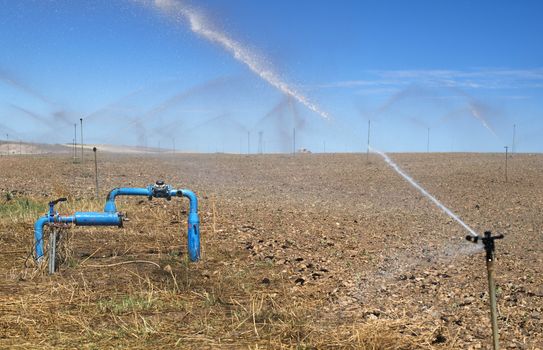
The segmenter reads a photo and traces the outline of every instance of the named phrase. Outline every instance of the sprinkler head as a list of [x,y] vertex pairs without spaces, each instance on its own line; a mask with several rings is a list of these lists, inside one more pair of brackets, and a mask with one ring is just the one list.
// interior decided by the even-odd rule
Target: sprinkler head
[[469,242],[477,243],[480,239],[485,249],[486,255],[486,261],[493,261],[494,259],[495,244],[495,240],[504,238],[503,234],[497,235],[493,237],[491,231],[485,231],[483,236],[473,236],[469,235],[465,237]]

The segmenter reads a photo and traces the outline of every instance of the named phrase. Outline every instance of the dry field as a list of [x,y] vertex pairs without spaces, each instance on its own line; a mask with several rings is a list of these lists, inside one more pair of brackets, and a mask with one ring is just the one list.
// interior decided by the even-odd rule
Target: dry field
[[[406,183],[377,156],[332,154],[288,156],[184,155],[143,156],[131,155],[100,155],[100,198],[94,198],[94,164],[89,160],[74,165],[68,155],[0,157],[0,348],[249,348],[458,349],[488,349],[491,343],[484,253],[463,239],[467,232]],[[497,243],[497,276],[500,332],[503,348],[543,349],[543,155],[516,155],[510,159],[509,182],[504,181],[503,155],[475,154],[392,154],[392,158],[425,188],[479,232],[489,229],[507,236]],[[107,191],[116,186],[143,187],[160,178],[176,187],[193,189],[199,196],[203,258],[198,264],[186,262],[186,200],[148,200],[139,198],[119,198],[117,207],[129,217],[123,229],[72,227],[65,237],[70,253],[57,274],[49,277],[28,258],[33,242],[32,226],[49,200],[66,195],[70,201],[57,207],[62,214],[102,208]]]

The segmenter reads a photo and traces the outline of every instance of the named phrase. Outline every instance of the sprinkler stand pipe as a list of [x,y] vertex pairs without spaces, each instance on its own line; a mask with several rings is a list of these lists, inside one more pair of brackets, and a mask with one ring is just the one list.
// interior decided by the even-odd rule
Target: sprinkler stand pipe
[[491,321],[493,340],[493,350],[499,350],[499,339],[497,319],[496,293],[495,287],[494,276],[494,260],[487,260],[486,264],[489,289],[490,305],[491,311]]
[[467,240],[477,244],[480,240],[485,250],[485,257],[489,289],[489,293],[492,331],[493,346],[493,350],[499,350],[499,334],[497,320],[496,291],[495,292],[494,271],[495,249],[495,240],[504,238],[503,234],[492,236],[491,231],[485,231],[483,236],[473,236],[469,235],[465,237]]
[[36,221],[34,227],[35,248],[36,260],[41,261],[44,255],[43,248],[43,228],[45,225],[58,224],[73,224],[77,226],[115,226],[122,227],[123,221],[123,214],[117,211],[115,200],[117,196],[145,196],[150,200],[153,198],[164,198],[169,201],[173,197],[185,197],[189,199],[188,230],[187,228],[188,244],[188,251],[190,260],[194,262],[200,260],[200,237],[198,207],[198,201],[194,192],[187,189],[173,189],[170,185],[165,185],[163,181],[157,181],[156,183],[145,188],[115,188],[109,192],[103,212],[77,212],[71,216],[64,216],[60,215],[54,210],[54,206],[59,202],[67,200],[64,197],[49,203],[49,213]]

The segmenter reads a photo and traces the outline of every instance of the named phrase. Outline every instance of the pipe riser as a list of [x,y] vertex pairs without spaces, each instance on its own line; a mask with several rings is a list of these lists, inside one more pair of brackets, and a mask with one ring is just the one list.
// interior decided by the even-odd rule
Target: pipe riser
[[499,350],[499,334],[497,320],[496,292],[495,288],[494,275],[494,266],[493,261],[487,261],[487,273],[489,289],[489,294],[491,313],[491,322],[493,338],[493,350]]
[[188,249],[189,257],[192,262],[197,262],[200,258],[200,232],[198,223],[194,224],[188,223]]

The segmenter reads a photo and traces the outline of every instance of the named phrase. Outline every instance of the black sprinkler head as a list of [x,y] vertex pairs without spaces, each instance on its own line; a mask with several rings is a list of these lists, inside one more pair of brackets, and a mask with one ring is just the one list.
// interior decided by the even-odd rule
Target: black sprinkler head
[[486,261],[493,261],[494,259],[495,244],[495,240],[504,238],[503,234],[497,235],[493,237],[491,231],[485,231],[483,237],[479,236],[472,236],[470,235],[466,236],[466,239],[476,244],[480,239],[485,249],[486,255]]

